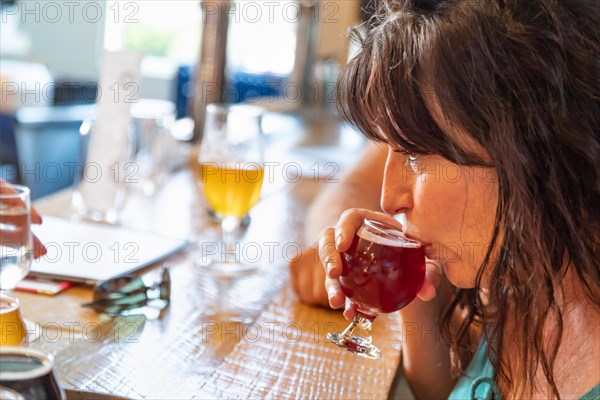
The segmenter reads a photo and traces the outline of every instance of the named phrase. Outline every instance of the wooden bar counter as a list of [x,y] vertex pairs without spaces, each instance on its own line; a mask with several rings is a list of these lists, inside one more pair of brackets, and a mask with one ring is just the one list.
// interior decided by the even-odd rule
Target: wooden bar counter
[[[302,305],[290,288],[287,262],[302,244],[301,236],[307,206],[324,184],[323,180],[304,177],[296,182],[284,182],[263,188],[263,199],[251,210],[251,222],[243,240],[261,244],[273,243],[274,255],[270,255],[256,274],[233,280],[220,280],[201,274],[194,265],[201,248],[196,244],[139,272],[150,282],[158,280],[158,271],[165,261],[170,265],[172,280],[171,304],[162,311],[147,309],[144,314],[112,318],[80,306],[92,298],[91,286],[77,285],[55,296],[36,295],[17,292],[24,318],[37,324],[38,338],[29,345],[54,356],[56,374],[64,388],[134,398],[240,398],[375,399],[387,397],[399,363],[401,338],[397,318],[395,314],[378,317],[374,325],[374,341],[382,350],[383,358],[376,361],[360,358],[326,342],[326,332],[343,330],[347,324],[340,312]],[[172,176],[163,188],[152,197],[131,193],[121,217],[121,225],[171,235],[196,237],[199,241],[219,238],[219,228],[207,215],[205,205],[189,170],[183,170]],[[71,193],[67,190],[37,202],[35,206],[41,214],[72,217],[70,205]]]

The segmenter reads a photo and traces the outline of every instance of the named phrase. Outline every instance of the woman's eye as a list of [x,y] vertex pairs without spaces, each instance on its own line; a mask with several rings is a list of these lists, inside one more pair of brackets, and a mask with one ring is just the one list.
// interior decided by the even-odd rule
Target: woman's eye
[[406,165],[410,166],[415,172],[418,168],[418,155],[414,153],[412,153],[404,149],[394,149],[393,151],[396,153],[400,153],[404,155],[406,158]]
[[416,154],[412,153],[408,153],[406,159],[406,163],[414,169],[417,169],[418,167],[418,157]]

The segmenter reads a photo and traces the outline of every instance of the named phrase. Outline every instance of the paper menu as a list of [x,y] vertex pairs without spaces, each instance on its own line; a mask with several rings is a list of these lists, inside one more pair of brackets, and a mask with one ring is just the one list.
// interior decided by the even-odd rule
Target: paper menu
[[92,283],[128,273],[144,267],[162,259],[180,250],[189,243],[184,239],[167,237],[153,233],[136,231],[131,229],[111,225],[83,222],[48,216],[44,216],[42,225],[32,225],[32,229],[49,251],[45,256],[32,262],[31,269],[33,274]]

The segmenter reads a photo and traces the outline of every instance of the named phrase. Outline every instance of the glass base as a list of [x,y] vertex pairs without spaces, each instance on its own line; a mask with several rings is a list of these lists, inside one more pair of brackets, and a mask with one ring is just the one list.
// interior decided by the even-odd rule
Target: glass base
[[342,333],[341,334],[335,333],[328,333],[327,336],[328,341],[346,350],[359,356],[371,359],[377,359],[381,358],[381,351],[368,339],[358,336],[347,336]]
[[[209,208],[207,211],[208,214],[210,219],[214,222],[220,223],[222,222],[222,218],[211,209]],[[246,214],[245,216],[241,217],[240,224],[241,229],[245,229],[249,226],[251,219],[250,215]]]
[[78,211],[78,215],[81,219],[85,220],[99,223],[103,223],[111,225],[119,225],[119,220],[117,212],[113,210],[105,211],[97,211],[89,210],[91,211],[79,212]]
[[244,314],[243,310],[238,310],[230,306],[220,304],[215,307],[211,310],[207,312],[202,315],[202,321],[212,323],[230,323],[249,324],[254,322],[250,317]]
[[[79,190],[74,190],[71,201],[72,208],[75,212],[75,216],[81,219],[99,223],[103,223],[111,225],[119,225],[119,214],[120,206],[112,206],[105,209],[93,209],[86,205],[84,197]],[[117,203],[121,203],[125,200],[120,199]],[[125,196],[121,194],[120,197]]]
[[233,278],[250,275],[256,273],[259,269],[257,265],[252,265],[243,263],[211,261],[205,263],[198,261],[195,264],[197,271],[203,274],[219,278]]

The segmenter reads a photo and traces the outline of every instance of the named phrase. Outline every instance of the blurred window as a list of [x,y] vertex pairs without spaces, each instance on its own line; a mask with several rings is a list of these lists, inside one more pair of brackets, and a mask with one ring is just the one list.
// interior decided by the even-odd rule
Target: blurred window
[[257,1],[237,0],[234,4],[234,9],[230,11],[227,58],[228,68],[232,71],[240,71],[255,74],[289,75],[294,68],[298,22],[301,12],[299,2],[294,0],[272,1]]
[[195,63],[198,59],[201,31],[202,14],[199,0],[157,0],[119,1],[109,0],[107,4],[104,48],[108,50],[137,50],[142,52],[146,55],[142,69],[169,70],[173,71],[177,65]]

